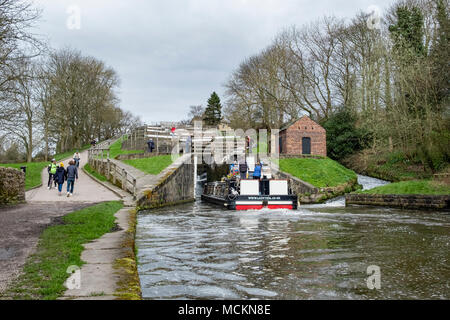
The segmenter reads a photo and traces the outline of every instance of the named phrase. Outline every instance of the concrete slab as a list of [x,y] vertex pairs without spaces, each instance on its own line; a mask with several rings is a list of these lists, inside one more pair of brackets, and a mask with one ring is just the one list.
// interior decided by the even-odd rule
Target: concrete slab
[[85,250],[82,252],[81,259],[89,264],[100,264],[111,263],[111,261],[125,257],[128,250],[125,248],[116,249],[118,248],[111,249],[91,250]]
[[82,266],[81,271],[81,289],[73,289],[67,290],[64,294],[64,296],[73,296],[77,297],[84,296],[90,296],[96,294],[113,295],[117,288],[116,283],[120,280],[119,276],[115,274],[112,264],[107,264],[104,263],[100,264],[86,264]]
[[106,295],[105,296],[101,295],[103,296],[97,296],[83,297],[79,297],[69,300],[115,300],[118,298],[114,296],[110,296]]

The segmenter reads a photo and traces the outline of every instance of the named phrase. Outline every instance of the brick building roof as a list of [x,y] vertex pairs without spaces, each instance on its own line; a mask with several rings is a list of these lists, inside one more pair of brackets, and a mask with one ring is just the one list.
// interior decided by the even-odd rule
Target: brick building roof
[[[280,132],[281,132],[287,129],[298,122],[301,124],[301,123],[305,123],[305,124],[309,123],[313,123],[319,130],[318,130],[319,132],[323,130],[324,133],[326,131],[321,125],[314,121],[309,118],[309,117],[305,115],[301,117],[301,118],[293,120],[284,125],[280,130]],[[308,131],[308,129],[305,130]],[[317,133],[317,130],[316,131]]]

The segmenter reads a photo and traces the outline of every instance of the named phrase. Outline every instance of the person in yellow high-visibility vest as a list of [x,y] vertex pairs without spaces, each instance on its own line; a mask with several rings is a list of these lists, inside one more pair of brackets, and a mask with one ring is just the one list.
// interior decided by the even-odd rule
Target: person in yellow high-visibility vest
[[52,161],[49,165],[47,169],[48,169],[49,176],[48,183],[48,189],[51,189],[52,187],[53,181],[54,183],[56,188],[56,180],[54,179],[57,169],[56,159],[52,159]]

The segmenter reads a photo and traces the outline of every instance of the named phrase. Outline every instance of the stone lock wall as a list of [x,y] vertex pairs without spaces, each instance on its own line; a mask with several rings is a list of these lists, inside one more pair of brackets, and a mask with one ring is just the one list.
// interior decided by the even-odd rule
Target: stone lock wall
[[302,154],[302,138],[307,137],[311,138],[311,155],[318,155],[326,157],[327,153],[326,142],[326,130],[308,117],[304,116],[296,122],[286,129],[280,132],[280,137],[282,137],[282,153],[289,154]]
[[422,209],[450,211],[450,195],[406,195],[384,194],[375,194],[353,193],[351,194],[346,194],[346,205],[363,205],[380,206],[393,207],[405,209]]
[[157,183],[154,187],[142,190],[138,196],[137,203],[138,208],[143,209],[155,208],[178,204],[186,202],[194,201],[194,166],[192,161],[186,161],[178,165],[175,164],[169,167],[162,172]]
[[22,171],[12,168],[6,168],[0,167],[0,206],[25,202],[25,175]]

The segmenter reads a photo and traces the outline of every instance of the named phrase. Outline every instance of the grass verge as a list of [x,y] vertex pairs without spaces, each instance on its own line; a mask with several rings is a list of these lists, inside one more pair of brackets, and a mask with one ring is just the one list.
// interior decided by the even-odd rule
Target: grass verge
[[54,300],[63,294],[66,290],[64,283],[69,276],[66,271],[69,266],[74,265],[81,267],[84,263],[81,259],[81,254],[84,249],[82,245],[88,242],[98,238],[107,233],[115,226],[115,219],[114,214],[123,207],[123,203],[116,201],[103,203],[68,214],[62,218],[62,224],[52,226],[45,229],[41,236],[35,253],[29,257],[23,269],[23,273],[6,291],[5,296],[9,296],[15,299],[25,299]]
[[128,160],[124,160],[123,162],[136,168],[146,173],[154,175],[158,174],[172,163],[172,159],[171,155],[159,155],[161,156],[156,156],[148,158]]
[[122,139],[119,139],[112,144],[111,143],[110,150],[110,158],[114,159],[117,156],[121,154],[128,154],[139,153],[143,153],[146,151],[142,150],[123,150],[122,147]]
[[342,184],[358,178],[355,172],[346,168],[337,162],[328,158],[319,159],[307,158],[291,158],[287,159],[280,159],[279,162],[281,171],[286,172],[296,177],[317,187],[334,187]]
[[105,176],[100,174],[96,171],[88,164],[86,164],[83,168],[90,174],[99,180],[105,182],[107,181],[107,178]]
[[376,194],[404,194],[427,195],[450,195],[450,186],[444,182],[429,180],[413,180],[411,181],[405,181],[397,182],[378,187],[368,190],[362,191],[357,192],[359,193]]
[[9,167],[14,168],[20,170],[20,167],[25,166],[27,167],[25,182],[25,188],[27,191],[33,188],[38,186],[42,183],[42,179],[41,175],[42,171],[48,164],[47,162],[34,162],[32,163],[24,163],[4,164],[0,164],[0,166],[5,167]]

